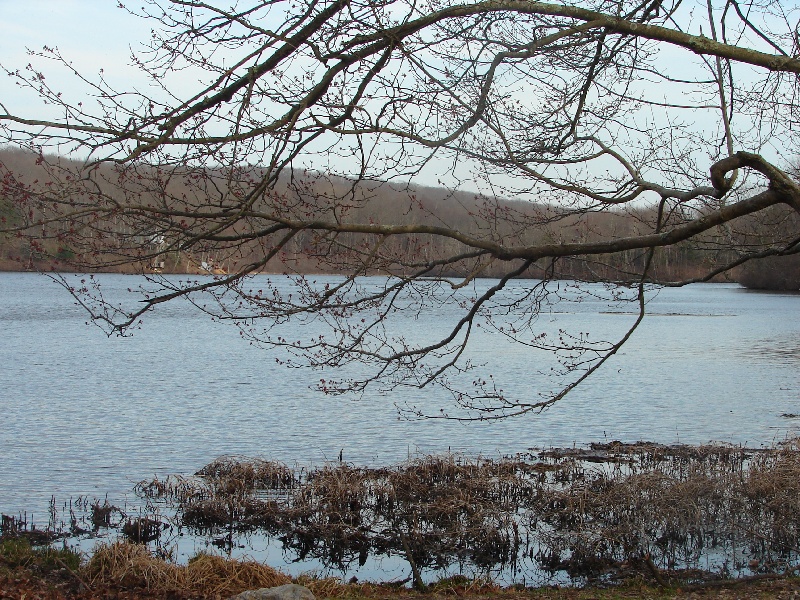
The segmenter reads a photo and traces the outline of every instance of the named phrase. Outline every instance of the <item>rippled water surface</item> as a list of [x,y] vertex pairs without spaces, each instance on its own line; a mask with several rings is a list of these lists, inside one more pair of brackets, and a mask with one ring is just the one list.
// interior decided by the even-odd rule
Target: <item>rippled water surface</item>
[[[416,391],[395,395],[367,394],[360,400],[326,397],[309,388],[320,374],[277,366],[274,355],[246,344],[233,326],[214,322],[188,305],[165,306],[150,315],[132,338],[108,337],[96,327],[85,324],[86,317],[63,288],[36,274],[0,274],[0,391],[3,412],[0,421],[0,512],[11,513],[23,510],[45,512],[52,494],[60,499],[82,495],[130,499],[132,483],[157,474],[192,473],[221,454],[239,454],[313,465],[339,457],[357,464],[388,464],[415,454],[457,451],[494,456],[550,445],[568,445],[607,440],[703,443],[713,440],[756,445],[769,444],[795,432],[800,420],[781,416],[800,412],[800,295],[748,292],[735,285],[707,284],[652,293],[648,317],[624,349],[582,387],[545,413],[491,424],[399,420],[394,402],[413,402],[435,410],[449,401],[442,392]],[[547,329],[571,328],[600,335],[623,330],[634,320],[629,307],[596,299],[575,303],[566,298],[538,320]],[[524,398],[539,379],[536,354],[485,333],[474,350],[475,360],[488,362],[486,369],[511,384],[508,391]],[[408,319],[407,330],[425,335],[438,329],[447,315],[425,313]],[[109,275],[99,277],[111,296],[139,283],[136,277]],[[518,291],[531,283],[522,281],[512,284]]]

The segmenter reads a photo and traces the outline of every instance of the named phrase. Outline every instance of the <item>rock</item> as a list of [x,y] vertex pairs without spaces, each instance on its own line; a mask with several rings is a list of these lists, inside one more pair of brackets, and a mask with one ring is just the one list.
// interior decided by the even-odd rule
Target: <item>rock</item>
[[263,588],[256,590],[248,590],[231,597],[229,600],[315,600],[315,597],[309,589],[303,586],[295,584],[288,584],[270,588]]

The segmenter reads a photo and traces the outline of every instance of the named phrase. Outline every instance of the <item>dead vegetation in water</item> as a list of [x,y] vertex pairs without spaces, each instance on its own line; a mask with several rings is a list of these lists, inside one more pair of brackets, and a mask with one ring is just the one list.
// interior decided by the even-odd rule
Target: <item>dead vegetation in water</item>
[[[593,465],[605,456],[609,460],[593,468],[575,468],[567,484],[540,489],[537,506],[528,513],[528,527],[540,540],[539,562],[551,569],[562,569],[575,576],[642,566],[658,578],[678,569],[698,569],[725,576],[753,573],[793,573],[800,555],[800,454],[797,439],[770,450],[756,450],[720,445],[695,447],[646,444],[626,445],[622,444],[596,445],[588,451]],[[559,459],[569,456],[578,466],[581,452],[555,452]]]
[[[586,581],[642,576],[665,586],[672,581],[795,573],[800,560],[800,444],[795,440],[767,449],[750,449],[725,445],[693,446],[610,443],[575,449],[551,449],[499,460],[452,455],[424,457],[391,467],[368,468],[337,462],[310,469],[269,461],[227,457],[207,465],[195,477],[173,477],[139,483],[136,491],[165,514],[173,510],[174,525],[214,537],[215,544],[226,550],[236,545],[238,536],[254,532],[279,538],[290,560],[316,559],[329,568],[344,570],[373,558],[396,556],[408,562],[412,580],[418,588],[434,569],[488,574],[505,568],[518,579],[545,581],[549,575],[560,574]],[[120,523],[131,528],[144,522],[128,519]]]
[[[343,569],[353,562],[363,566],[369,555],[401,555],[411,564],[417,585],[421,583],[420,568],[444,568],[456,561],[487,567],[510,562],[516,557],[520,541],[514,512],[532,488],[526,483],[522,464],[511,461],[468,460],[460,456],[424,457],[392,468],[370,469],[341,463],[329,464],[310,471],[304,469],[290,475],[282,464],[270,468],[260,461],[255,465],[226,458],[204,468],[195,480],[177,479],[141,484],[139,489],[150,497],[167,498],[177,502],[183,526],[208,531],[230,529],[247,532],[256,529],[281,537],[285,547],[302,560],[310,556]],[[274,473],[268,478],[260,478],[261,485],[252,485],[254,470]]]

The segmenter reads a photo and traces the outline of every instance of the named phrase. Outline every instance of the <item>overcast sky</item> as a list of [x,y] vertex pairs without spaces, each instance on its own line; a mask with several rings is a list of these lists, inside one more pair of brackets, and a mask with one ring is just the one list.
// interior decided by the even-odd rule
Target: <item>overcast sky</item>
[[[119,7],[117,0],[0,0],[0,63],[7,70],[22,69],[30,62],[43,71],[50,84],[67,94],[76,89],[75,83],[41,59],[35,59],[27,55],[26,49],[38,51],[44,46],[55,47],[83,73],[94,75],[102,69],[109,80],[122,82],[138,75],[137,71],[129,66],[129,48],[149,38],[150,26],[146,21],[132,16]],[[9,109],[25,114],[41,109],[30,94],[22,95],[13,85],[5,84],[0,88],[0,100]]]
[[[87,107],[94,104],[85,97],[89,89],[56,65],[39,57],[28,56],[26,49],[41,51],[43,46],[57,47],[62,56],[71,63],[77,71],[96,81],[100,72],[111,87],[118,90],[137,90],[148,96],[159,98],[161,94],[153,89],[139,70],[130,64],[130,50],[139,51],[143,42],[148,41],[153,22],[133,16],[118,6],[118,0],[0,0],[0,65],[7,70],[24,69],[31,62],[37,71],[43,72],[50,87],[63,93],[66,101],[74,106],[80,101]],[[56,119],[64,116],[41,104],[33,92],[20,90],[8,76],[0,87],[0,101],[10,113],[29,118]],[[684,76],[700,62],[689,53],[669,47],[662,49],[661,67],[674,67]],[[180,72],[170,78],[171,89],[194,90],[198,84],[196,73]],[[695,126],[701,128],[707,124],[713,135],[717,117],[716,108],[695,113]],[[647,93],[657,101],[662,101],[673,95],[671,86],[662,82],[659,86],[646,86]],[[440,171],[445,171],[449,163],[442,167],[429,167],[434,171],[425,182],[433,185],[437,184]],[[658,124],[663,122],[662,111],[652,109],[643,116]],[[141,0],[130,0],[130,7],[139,8]],[[761,148],[761,152],[771,153],[770,148]],[[644,130],[650,125],[638,123]]]

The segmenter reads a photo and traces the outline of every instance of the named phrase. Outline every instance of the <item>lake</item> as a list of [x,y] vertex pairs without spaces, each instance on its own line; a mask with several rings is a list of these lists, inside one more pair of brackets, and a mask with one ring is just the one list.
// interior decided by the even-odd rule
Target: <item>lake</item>
[[[272,352],[250,346],[232,325],[215,322],[186,303],[158,307],[131,337],[109,337],[86,321],[86,316],[64,289],[44,276],[26,273],[0,273],[0,382],[3,416],[0,426],[0,513],[34,512],[37,523],[46,524],[48,501],[87,496],[134,503],[133,483],[155,475],[190,474],[221,455],[258,456],[291,464],[316,465],[339,458],[358,465],[390,464],[421,454],[456,452],[493,457],[523,452],[532,447],[567,446],[614,440],[702,444],[713,440],[760,447],[798,433],[800,406],[800,295],[750,292],[734,284],[701,284],[679,289],[653,290],[649,295],[648,316],[623,350],[582,386],[546,412],[503,421],[463,423],[399,418],[395,404],[412,403],[433,412],[451,402],[443,390],[405,390],[396,394],[369,392],[359,399],[326,396],[313,389],[321,373],[282,367]],[[623,331],[634,319],[629,306],[609,301],[601,285],[587,287],[596,294],[580,298],[564,283],[553,283],[561,299],[538,318],[541,329],[585,331],[601,336]],[[506,392],[528,400],[535,395],[547,359],[484,330],[470,356],[507,385]],[[399,325],[412,336],[440,331],[450,314],[421,311]],[[144,281],[134,276],[100,275],[108,297],[125,299],[125,290]],[[289,279],[264,275],[254,283],[289,287]],[[531,282],[515,281],[506,294],[522,293]],[[332,276],[316,276],[318,285],[338,280]],[[477,282],[478,292],[493,283],[485,280]]]

